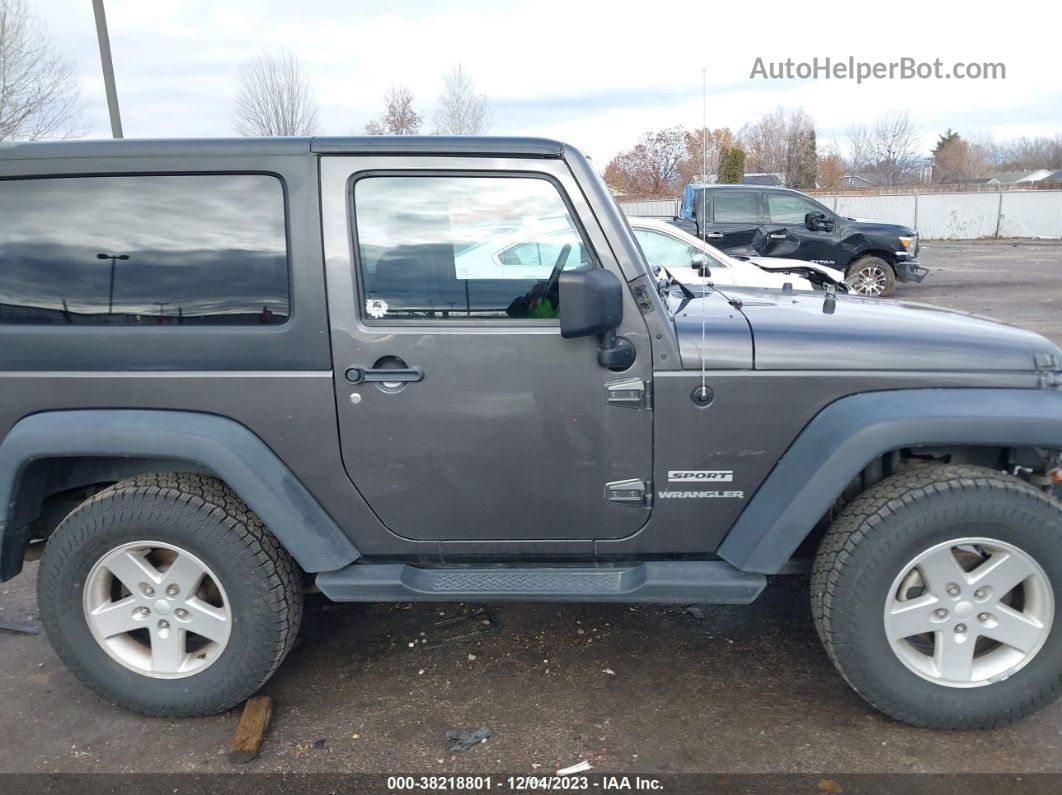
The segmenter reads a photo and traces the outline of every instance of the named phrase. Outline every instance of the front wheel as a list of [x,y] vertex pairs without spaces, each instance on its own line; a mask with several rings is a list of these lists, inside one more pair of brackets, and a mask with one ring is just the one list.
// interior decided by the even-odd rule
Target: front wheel
[[79,506],[59,526],[49,540],[40,566],[38,593],[42,622],[60,658],[81,680],[111,702],[146,715],[185,716],[212,714],[231,708],[256,691],[276,669],[294,642],[302,610],[301,578],[295,563],[253,512],[222,482],[193,475],[164,474],[141,476],[106,489]]
[[900,720],[919,726],[950,729],[991,728],[1019,719],[1048,705],[1062,693],[1062,635],[1055,617],[1062,604],[1062,512],[1059,505],[1031,485],[1005,474],[974,466],[929,465],[885,479],[848,505],[824,536],[812,575],[812,607],[817,629],[833,662],[850,685],[875,707]]
[[872,256],[864,256],[855,261],[847,270],[846,281],[849,287],[850,292],[860,295],[871,297],[882,297],[891,296],[895,290],[895,273],[891,265],[881,258]]

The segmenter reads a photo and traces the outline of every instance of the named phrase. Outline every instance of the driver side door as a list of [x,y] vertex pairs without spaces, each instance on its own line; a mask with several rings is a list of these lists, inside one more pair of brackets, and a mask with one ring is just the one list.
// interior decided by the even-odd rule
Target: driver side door
[[765,229],[767,245],[765,252],[766,256],[812,261],[832,265],[837,258],[836,252],[839,241],[835,223],[830,230],[817,229],[809,230],[804,222],[808,213],[824,213],[823,209],[811,201],[792,194],[775,191],[765,191],[767,222]]

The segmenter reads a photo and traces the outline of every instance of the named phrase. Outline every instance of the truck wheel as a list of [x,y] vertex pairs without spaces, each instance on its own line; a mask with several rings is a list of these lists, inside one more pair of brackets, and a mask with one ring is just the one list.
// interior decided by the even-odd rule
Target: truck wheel
[[851,292],[861,295],[873,297],[891,296],[895,290],[895,274],[890,264],[878,257],[872,256],[863,256],[848,267],[846,280]]
[[847,506],[824,536],[812,573],[812,609],[817,629],[833,662],[847,682],[872,705],[898,719],[918,726],[948,729],[990,728],[1011,722],[1046,706],[1062,693],[1062,631],[1056,625],[1056,610],[1062,607],[1062,507],[1039,490],[1014,477],[976,466],[933,465],[914,468],[878,483]]
[[48,541],[38,575],[38,598],[42,621],[58,655],[74,674],[108,701],[146,715],[178,717],[212,714],[232,708],[256,691],[274,672],[294,643],[302,612],[301,574],[290,556],[233,491],[217,480],[189,474],[151,474],[123,481],[95,495],[68,515]]

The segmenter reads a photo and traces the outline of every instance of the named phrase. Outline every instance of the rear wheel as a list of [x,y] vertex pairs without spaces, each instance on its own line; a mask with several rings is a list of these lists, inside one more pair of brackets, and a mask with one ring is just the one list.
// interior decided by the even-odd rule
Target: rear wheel
[[83,681],[112,703],[149,715],[184,716],[216,713],[234,706],[257,690],[273,673],[293,644],[302,612],[301,579],[295,563],[257,518],[228,487],[218,481],[191,475],[144,475],[104,490],[74,510],[50,537],[41,564],[37,590],[43,624],[60,658]]
[[895,273],[890,264],[883,259],[873,256],[866,256],[860,258],[850,265],[847,271],[846,281],[851,293],[872,297],[881,297],[893,295],[895,289]]
[[901,720],[920,726],[957,729],[986,728],[1010,722],[1044,707],[1062,693],[1062,636],[1055,616],[1062,607],[1062,511],[1056,502],[1017,478],[980,467],[937,465],[917,468],[882,481],[848,505],[824,536],[815,565],[812,584],[812,607],[818,631],[835,665],[852,687],[877,708]]

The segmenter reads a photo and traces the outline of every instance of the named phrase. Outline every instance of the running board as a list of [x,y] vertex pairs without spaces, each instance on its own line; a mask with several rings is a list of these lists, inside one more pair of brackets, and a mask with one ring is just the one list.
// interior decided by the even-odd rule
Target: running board
[[746,604],[752,602],[766,586],[765,575],[742,572],[724,561],[660,561],[626,566],[525,568],[423,568],[402,564],[353,563],[342,569],[317,575],[316,584],[327,597],[336,602],[471,602],[494,601],[672,603]]

